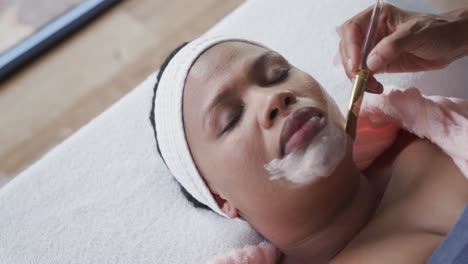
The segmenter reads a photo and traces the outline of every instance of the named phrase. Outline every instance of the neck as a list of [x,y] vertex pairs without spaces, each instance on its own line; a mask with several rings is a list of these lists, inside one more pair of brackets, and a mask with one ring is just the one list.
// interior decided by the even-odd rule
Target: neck
[[[311,259],[315,263],[326,263],[329,261],[348,245],[370,220],[378,204],[378,196],[367,178],[360,174],[360,180],[354,196],[342,211],[328,225],[317,232],[312,233],[304,239],[287,248],[281,249],[286,255],[284,263],[311,263]],[[358,170],[356,173],[360,173]]]

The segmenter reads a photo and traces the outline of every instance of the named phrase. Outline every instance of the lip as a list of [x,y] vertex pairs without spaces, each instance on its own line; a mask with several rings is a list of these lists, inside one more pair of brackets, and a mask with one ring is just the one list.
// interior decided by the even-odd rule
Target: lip
[[288,154],[297,148],[304,145],[304,143],[309,142],[313,138],[325,127],[326,123],[324,112],[319,109],[314,107],[303,107],[292,112],[286,119],[281,132],[280,137],[281,156]]

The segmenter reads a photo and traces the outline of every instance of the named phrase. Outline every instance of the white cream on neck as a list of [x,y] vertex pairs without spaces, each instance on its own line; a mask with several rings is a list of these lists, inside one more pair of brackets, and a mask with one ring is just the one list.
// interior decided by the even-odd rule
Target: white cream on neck
[[344,130],[331,120],[328,120],[327,126],[317,135],[313,138],[311,143],[306,147],[301,149],[297,149],[287,155],[281,159],[275,159],[266,164],[265,167],[271,174],[270,180],[275,180],[283,178],[297,184],[306,184],[316,181],[321,178],[331,175],[338,165],[344,158],[347,148],[349,138],[344,131]]

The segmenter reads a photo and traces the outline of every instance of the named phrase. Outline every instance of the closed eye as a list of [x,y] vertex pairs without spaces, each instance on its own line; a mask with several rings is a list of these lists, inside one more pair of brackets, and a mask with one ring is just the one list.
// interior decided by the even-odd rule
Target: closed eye
[[276,78],[275,82],[281,82],[285,80],[289,75],[290,69],[289,67],[283,67],[280,69],[280,73],[278,75],[277,80]]
[[235,128],[241,119],[243,115],[245,108],[243,104],[241,107],[232,114],[231,115],[228,120],[228,122],[223,128],[221,134],[225,134],[229,132],[234,128]]
[[290,69],[292,68],[283,66],[275,69],[274,68],[274,73],[271,75],[273,75],[268,82],[264,85],[266,86],[273,85],[271,84],[279,83],[285,80],[289,75]]

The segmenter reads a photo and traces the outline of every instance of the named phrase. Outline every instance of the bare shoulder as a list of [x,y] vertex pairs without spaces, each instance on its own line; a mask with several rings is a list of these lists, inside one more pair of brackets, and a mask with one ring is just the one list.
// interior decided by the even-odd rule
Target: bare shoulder
[[374,217],[354,240],[334,259],[331,263],[426,263],[445,236],[454,225],[468,202],[468,182],[461,172],[447,155],[438,147],[427,140],[406,136],[399,138],[404,144],[397,148],[392,158],[384,161],[391,161],[391,165],[386,167],[390,176],[385,187],[385,192]]
[[[396,145],[398,148],[391,163],[388,174],[390,176],[385,187],[385,193],[378,210],[384,211],[396,205],[406,204],[416,210],[407,210],[406,213],[417,212],[420,214],[422,209],[431,216],[435,210],[441,213],[448,214],[447,210],[452,211],[452,218],[458,215],[468,201],[468,181],[460,170],[449,156],[445,153],[435,144],[425,139],[421,139],[407,133],[402,133]],[[420,219],[425,216],[418,215],[417,218]]]

